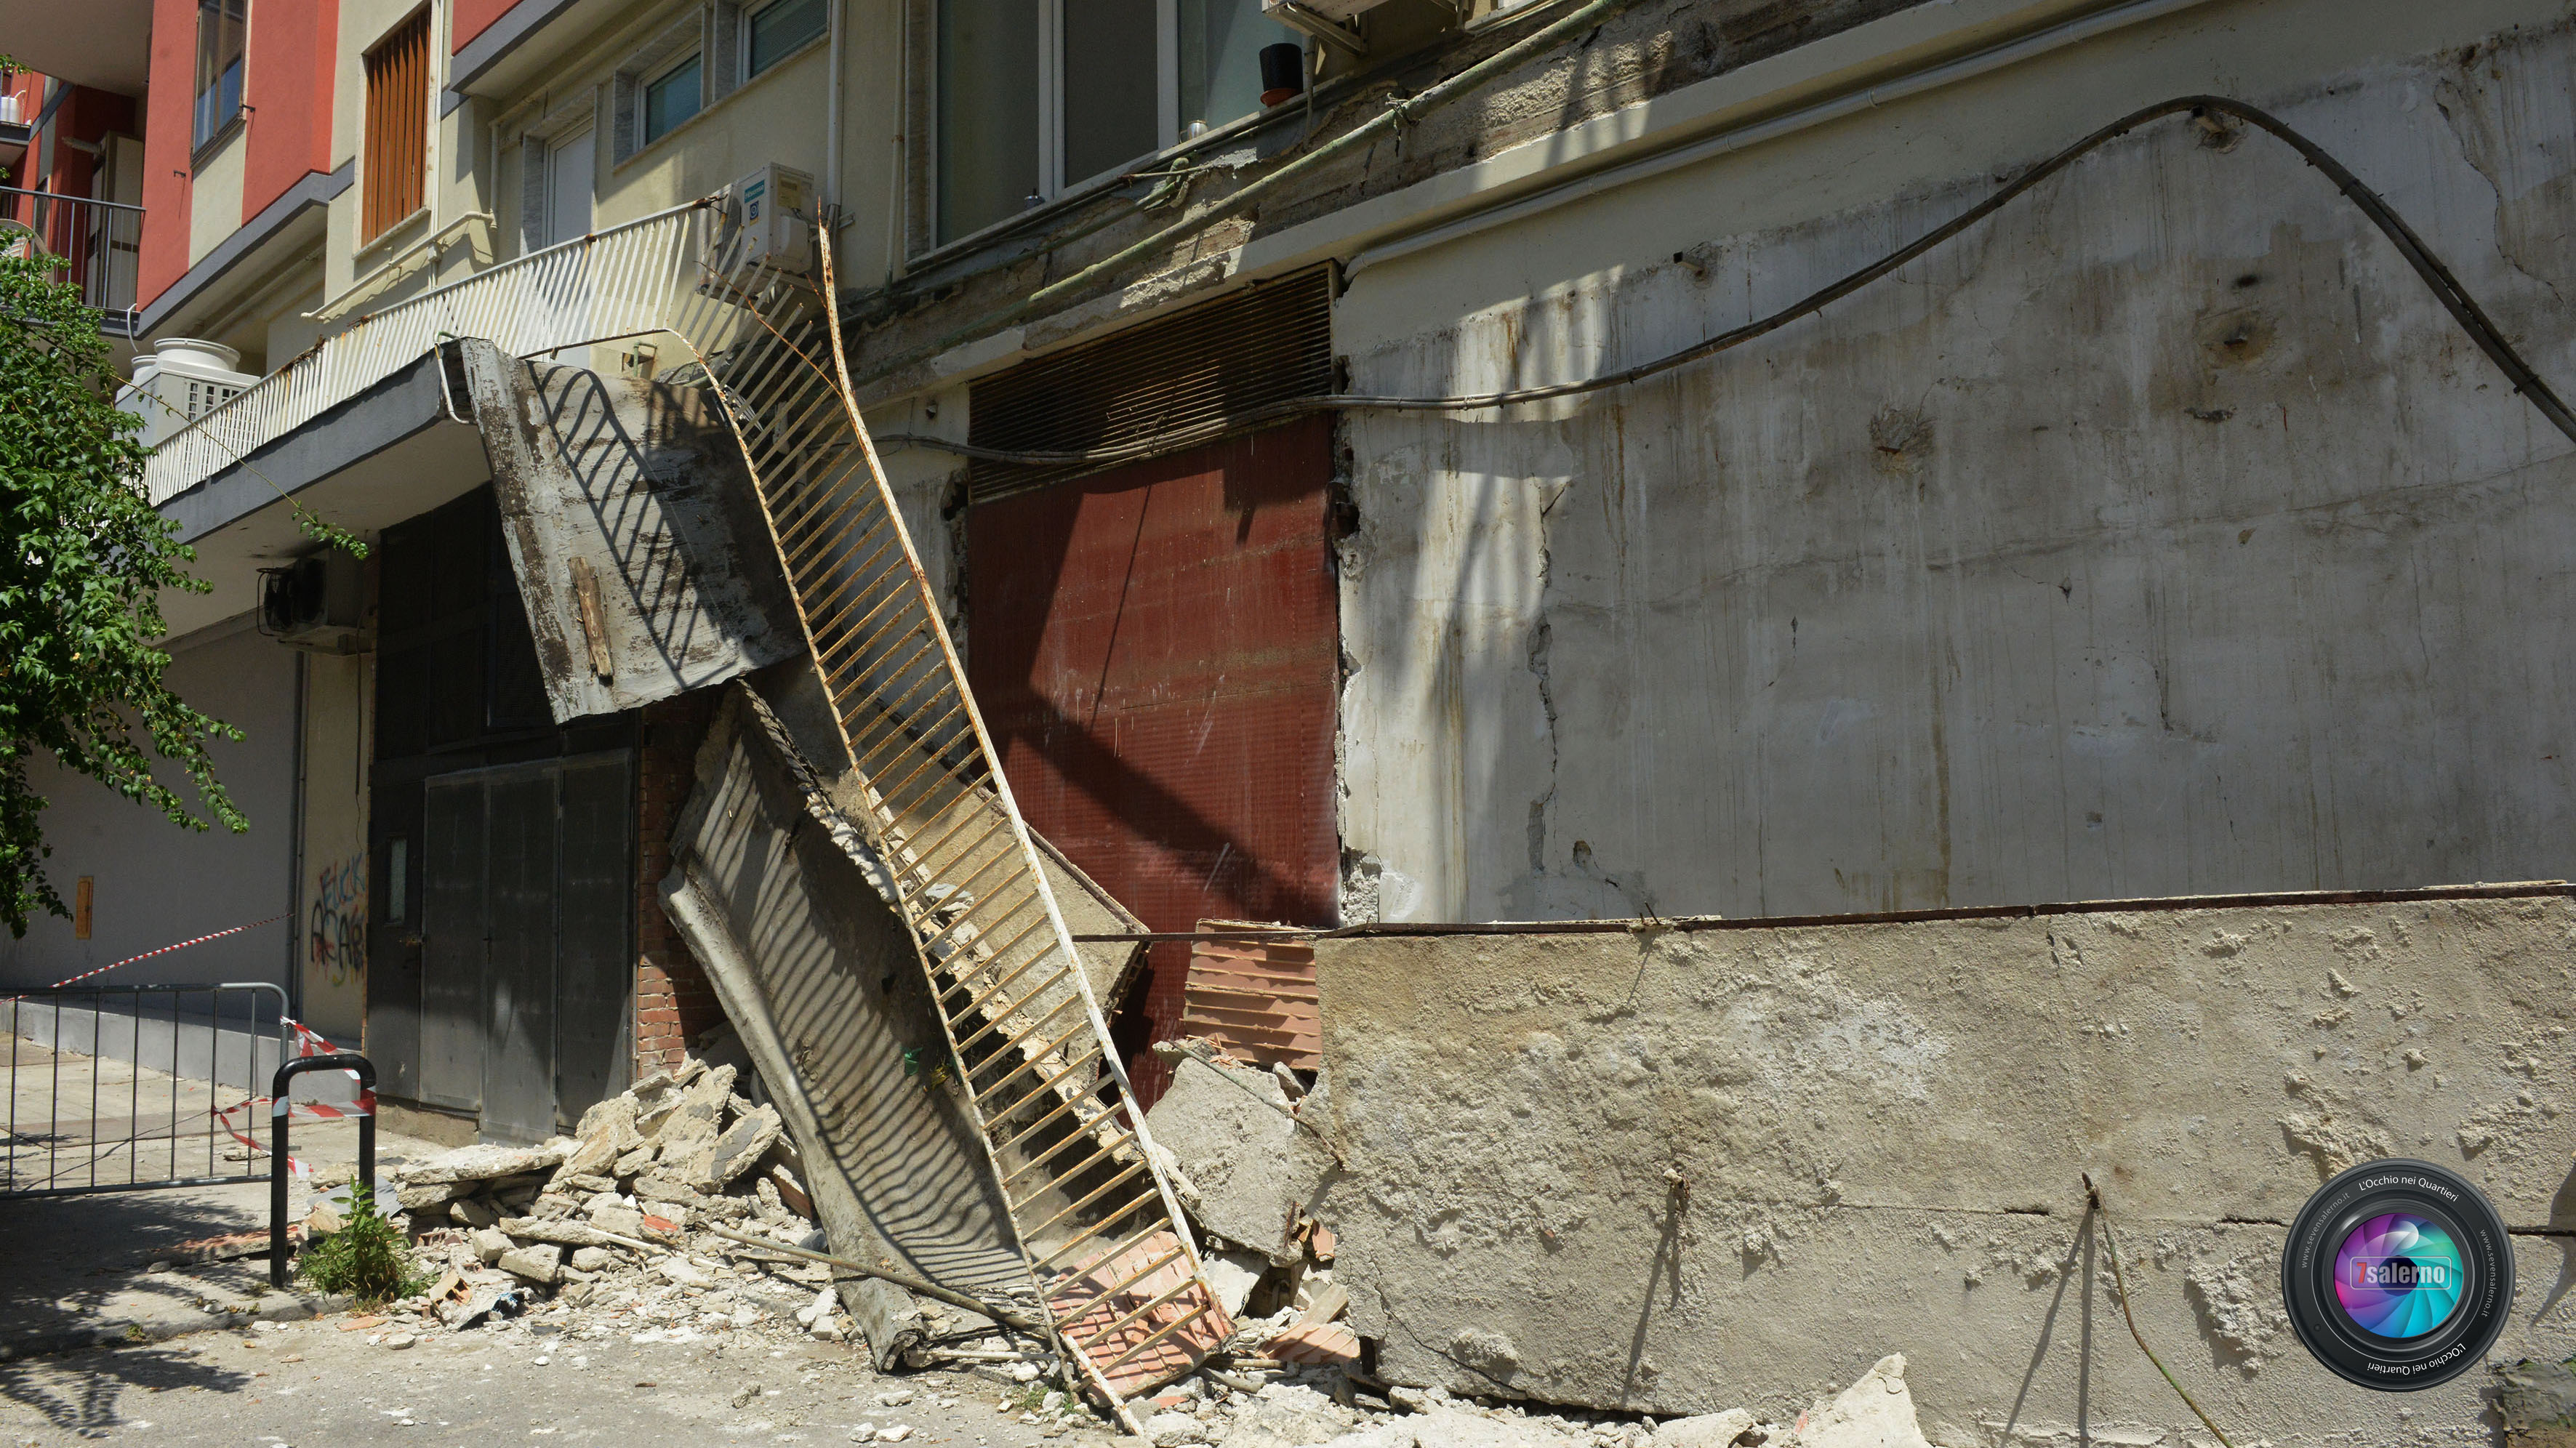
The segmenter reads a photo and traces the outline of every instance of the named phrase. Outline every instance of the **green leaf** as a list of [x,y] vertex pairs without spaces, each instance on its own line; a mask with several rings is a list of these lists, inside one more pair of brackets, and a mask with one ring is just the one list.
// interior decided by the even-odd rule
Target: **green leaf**
[[[40,752],[188,829],[245,831],[249,824],[216,777],[208,748],[213,739],[240,740],[240,731],[185,704],[163,681],[171,657],[155,646],[165,631],[157,601],[163,588],[204,593],[210,586],[186,573],[194,553],[176,540],[176,525],[148,505],[141,480],[147,450],[131,437],[141,421],[115,407],[109,348],[76,287],[53,280],[58,258],[0,256],[0,413],[10,424],[0,428],[0,922],[21,937],[34,911],[69,914],[46,875],[42,817],[49,801],[32,789],[28,765]],[[155,758],[174,766],[188,794],[154,773]]]

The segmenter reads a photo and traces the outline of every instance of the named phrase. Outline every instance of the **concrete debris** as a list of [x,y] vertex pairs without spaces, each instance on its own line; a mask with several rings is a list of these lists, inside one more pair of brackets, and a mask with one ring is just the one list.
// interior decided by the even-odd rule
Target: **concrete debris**
[[1220,1305],[1230,1317],[1239,1316],[1245,1308],[1254,1290],[1272,1265],[1265,1255],[1237,1250],[1202,1252],[1203,1272]]
[[562,1138],[530,1148],[490,1144],[468,1146],[446,1154],[431,1162],[408,1167],[396,1179],[402,1187],[423,1187],[436,1184],[476,1184],[516,1177],[530,1177],[555,1170],[572,1154],[575,1144],[571,1139]]
[[2497,1374],[2496,1409],[2502,1420],[2506,1448],[2576,1448],[2576,1375],[2567,1363],[2524,1359],[2508,1367],[2498,1364],[2491,1369]]
[[401,1305],[458,1332],[510,1319],[552,1297],[556,1312],[580,1310],[642,1331],[729,1332],[773,1322],[830,1342],[862,1337],[839,1304],[826,1268],[778,1259],[704,1231],[719,1224],[790,1246],[816,1234],[807,1199],[788,1165],[797,1159],[776,1109],[735,1095],[736,1068],[691,1060],[585,1112],[579,1134],[531,1148],[474,1146],[405,1167],[393,1179],[410,1210],[413,1235],[445,1274],[432,1292]]
[[1250,1411],[1238,1418],[1223,1440],[1226,1448],[1296,1448],[1333,1441],[1355,1425],[1358,1416],[1309,1386],[1271,1383],[1260,1390]]
[[1931,1448],[1918,1426],[1915,1409],[1904,1376],[1906,1359],[1899,1353],[1882,1358],[1867,1375],[1829,1402],[1819,1403],[1804,1416],[1789,1441],[1793,1448]]
[[1310,1219],[1327,1173],[1334,1167],[1333,1156],[1299,1115],[1316,1097],[1292,1104],[1272,1073],[1215,1061],[1185,1051],[1176,1054],[1171,1084],[1147,1116],[1151,1134],[1189,1184],[1183,1203],[1204,1231],[1267,1256],[1276,1266],[1292,1266],[1307,1253],[1299,1228]]
[[1668,1420],[1655,1428],[1650,1448],[1731,1448],[1757,1424],[1757,1417],[1751,1410],[1739,1408],[1719,1413],[1699,1415]]

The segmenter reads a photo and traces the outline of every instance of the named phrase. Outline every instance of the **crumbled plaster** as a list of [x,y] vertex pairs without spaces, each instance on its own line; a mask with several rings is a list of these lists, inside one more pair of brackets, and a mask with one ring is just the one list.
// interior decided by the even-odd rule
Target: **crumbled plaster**
[[2185,1272],[2185,1288],[2218,1366],[2234,1365],[2249,1378],[2260,1371],[2266,1360],[2291,1340],[2289,1320],[2279,1304],[2280,1269],[2277,1253],[2248,1252],[2219,1261],[2198,1263]]

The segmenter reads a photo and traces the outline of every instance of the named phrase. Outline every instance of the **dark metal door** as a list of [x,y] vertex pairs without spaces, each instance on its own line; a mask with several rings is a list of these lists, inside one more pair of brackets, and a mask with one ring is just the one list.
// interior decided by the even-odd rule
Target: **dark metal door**
[[419,1098],[427,1104],[468,1112],[481,1107],[485,1026],[485,940],[489,930],[486,903],[484,785],[478,777],[429,780],[425,788]]
[[554,1131],[556,1114],[554,1092],[556,910],[558,767],[504,773],[486,783],[487,936],[485,1045],[481,1093],[483,1133],[513,1139],[540,1139]]
[[592,1104],[627,1084],[632,951],[632,756],[619,752],[460,772],[425,782],[421,1101],[479,1115],[481,1132],[488,1137],[535,1141],[563,1129]]

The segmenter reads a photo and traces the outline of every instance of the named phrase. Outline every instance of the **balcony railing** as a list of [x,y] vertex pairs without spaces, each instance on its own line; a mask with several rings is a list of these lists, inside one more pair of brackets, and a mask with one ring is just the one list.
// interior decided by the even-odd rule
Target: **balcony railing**
[[524,256],[381,308],[358,319],[163,441],[145,466],[146,496],[157,506],[416,362],[446,337],[479,337],[518,357],[565,352],[589,343],[647,334],[667,326],[683,304],[701,298],[692,273],[706,204],[690,203]]
[[57,259],[56,277],[79,287],[85,304],[102,313],[103,329],[129,336],[133,331],[139,246],[144,210],[134,205],[0,186],[0,254],[25,256],[40,253]]

